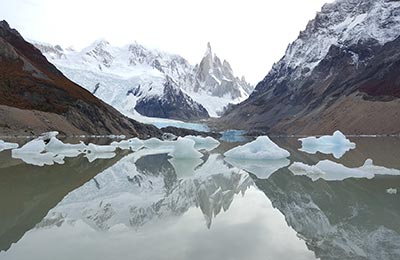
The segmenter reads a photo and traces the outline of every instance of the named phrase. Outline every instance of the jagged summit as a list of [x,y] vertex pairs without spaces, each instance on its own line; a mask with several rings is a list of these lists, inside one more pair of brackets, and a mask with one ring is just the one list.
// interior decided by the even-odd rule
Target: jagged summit
[[[106,39],[99,39],[81,51],[65,50],[48,44],[34,43],[42,52],[45,56],[70,78],[82,85],[97,96],[126,114],[132,115],[136,113],[138,109],[147,116],[165,117],[188,120],[205,118],[209,115],[216,116],[230,103],[237,103],[246,99],[253,88],[248,83],[235,77],[230,66],[227,61],[222,62],[212,53],[211,44],[207,44],[207,52],[200,65],[193,66],[181,56],[167,53],[162,51],[147,48],[137,42],[121,47],[112,46]],[[218,79],[221,84],[210,83],[209,77]],[[175,89],[172,93],[165,93],[165,88],[168,84],[168,90]],[[187,110],[183,109],[179,110],[177,105],[182,103]],[[177,114],[171,113],[170,109],[183,112]],[[173,100],[180,100],[172,105]],[[156,112],[150,108],[158,108]],[[140,102],[140,108],[136,107]],[[159,110],[160,106],[165,108]]]
[[245,100],[251,92],[252,88],[247,82],[241,80],[237,77],[234,76],[232,69],[228,61],[224,60],[222,63],[218,56],[212,52],[211,44],[207,42],[207,48],[203,58],[196,70],[195,82],[193,92],[204,92],[209,93],[213,96],[222,97],[227,96],[234,100],[234,99]]

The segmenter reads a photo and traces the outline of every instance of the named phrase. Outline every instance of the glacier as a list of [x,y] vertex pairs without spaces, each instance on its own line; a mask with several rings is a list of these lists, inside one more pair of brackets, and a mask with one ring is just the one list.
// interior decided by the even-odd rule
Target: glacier
[[[186,108],[192,110],[194,118],[205,118],[198,114],[204,108],[213,118],[218,116],[229,103],[236,104],[246,99],[254,88],[246,82],[244,76],[240,79],[234,76],[232,69],[227,61],[221,62],[217,56],[213,54],[209,45],[202,61],[199,65],[193,66],[181,56],[167,53],[159,50],[147,48],[136,42],[122,47],[114,47],[106,40],[100,39],[80,51],[69,48],[65,49],[57,45],[53,46],[49,44],[31,41],[48,59],[70,79],[79,84],[107,103],[113,106],[125,115],[142,122],[141,119],[145,119],[138,111],[145,114],[150,105],[157,106],[170,102],[167,95],[174,95],[185,104]],[[178,109],[179,119],[185,119]],[[162,117],[174,118],[173,115],[165,115]],[[170,126],[165,124],[165,120],[163,126]]]

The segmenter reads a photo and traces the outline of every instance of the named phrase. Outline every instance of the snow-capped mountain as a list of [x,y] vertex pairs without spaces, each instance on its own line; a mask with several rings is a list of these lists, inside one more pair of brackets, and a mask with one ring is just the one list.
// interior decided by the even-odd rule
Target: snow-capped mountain
[[[116,108],[126,115],[134,117],[137,112],[146,116],[190,120],[206,118],[210,115],[214,116],[230,103],[236,103],[247,98],[251,88],[245,81],[234,78],[228,62],[226,62],[223,75],[219,73],[209,72],[225,78],[220,80],[219,93],[216,85],[208,86],[200,75],[204,76],[204,73],[199,73],[203,66],[193,66],[181,56],[166,53],[158,50],[148,49],[137,43],[132,44],[122,47],[115,47],[105,40],[99,40],[80,51],[76,51],[70,48],[65,50],[58,45],[54,46],[41,43],[34,43],[37,48],[70,79],[85,87],[95,95]],[[233,82],[240,82],[241,86],[236,83],[229,87],[228,81]],[[214,70],[222,72],[222,67]]]
[[[400,2],[387,0],[338,0],[332,3],[323,5],[322,9],[295,41],[288,46],[285,56],[275,64],[267,76],[259,83],[249,99],[228,113],[226,120],[234,125],[252,125],[266,131],[275,132],[316,134],[331,133],[333,129],[341,128],[345,133],[388,133],[400,131],[400,124],[392,124],[396,115],[390,111],[399,110],[399,103],[397,99],[400,95],[398,72],[399,68],[398,62],[400,55],[398,51],[400,31]],[[368,111],[371,117],[360,118],[361,111]]]

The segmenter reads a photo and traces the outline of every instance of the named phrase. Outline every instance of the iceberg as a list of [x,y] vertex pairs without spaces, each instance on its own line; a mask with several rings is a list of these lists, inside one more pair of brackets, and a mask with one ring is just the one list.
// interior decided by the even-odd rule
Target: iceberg
[[144,141],[144,147],[150,149],[162,148],[163,149],[170,149],[172,150],[175,144],[175,141],[163,141],[157,138],[151,138],[149,139]]
[[322,136],[318,138],[316,137],[312,137],[302,138],[298,140],[302,142],[302,148],[298,150],[313,154],[317,153],[315,152],[320,152],[326,154],[332,154],[336,159],[340,159],[345,153],[356,147],[355,143],[350,142],[345,136],[344,134],[339,131],[335,131],[332,136]]
[[276,160],[286,158],[290,156],[289,152],[281,148],[273,142],[266,136],[260,136],[254,141],[238,147],[232,149],[224,153],[225,157],[246,160]]
[[190,139],[179,137],[175,143],[175,145],[173,149],[169,154],[171,156],[176,159],[188,159],[199,158],[203,157],[203,154],[198,151],[194,148],[196,142]]
[[144,146],[144,142],[141,140],[137,138],[131,138],[133,139],[126,140],[122,140],[119,142],[114,141],[109,145],[117,147],[123,150],[130,150],[135,151],[139,150]]
[[395,188],[390,188],[386,190],[386,193],[392,195],[396,195],[397,193],[397,189]]
[[6,142],[2,140],[0,140],[0,152],[4,151],[5,150],[15,149],[19,147],[19,145],[15,143],[12,143]]
[[188,135],[190,136],[185,136],[186,139],[190,139],[196,142],[194,148],[197,150],[202,150],[211,151],[216,148],[220,145],[220,142],[217,140],[211,137],[207,137]]
[[228,164],[252,174],[256,175],[260,179],[267,179],[274,173],[280,169],[289,166],[290,160],[285,158],[277,160],[252,160],[238,159],[226,157],[225,160]]
[[85,156],[88,160],[90,163],[98,159],[110,159],[116,156],[116,153],[114,152],[100,152],[93,153],[87,153]]
[[75,157],[82,153],[86,151],[87,147],[82,141],[78,144],[66,144],[61,141],[55,137],[52,137],[45,147],[45,151],[50,152],[54,154],[62,155],[66,157]]
[[350,168],[338,163],[328,160],[323,160],[312,166],[298,162],[293,163],[288,169],[295,175],[303,175],[308,177],[314,181],[319,179],[323,179],[327,181],[341,181],[350,178],[364,178],[371,179],[378,175],[400,175],[400,170],[387,168],[386,167],[378,166],[373,165],[373,161],[371,159],[367,159],[362,167],[354,168]]

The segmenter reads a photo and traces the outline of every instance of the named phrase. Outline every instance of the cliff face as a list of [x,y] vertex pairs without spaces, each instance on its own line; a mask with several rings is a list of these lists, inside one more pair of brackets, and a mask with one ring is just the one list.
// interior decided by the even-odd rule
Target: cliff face
[[338,129],[347,134],[400,134],[400,58],[400,49],[400,1],[378,1],[340,0],[330,4],[326,4],[314,20],[310,21],[306,29],[300,33],[299,38],[289,46],[284,57],[276,64],[265,78],[258,85],[249,99],[230,110],[223,119],[223,123],[247,129],[255,128],[264,132],[290,134],[326,134]]
[[45,58],[38,49],[24,40],[16,30],[10,28],[6,21],[1,21],[0,27],[0,134],[37,134],[44,131],[56,130],[66,134],[124,134],[145,137],[152,135],[160,135],[159,131],[154,127],[141,124],[124,116],[108,105],[101,101],[86,90],[69,80],[51,64]]

